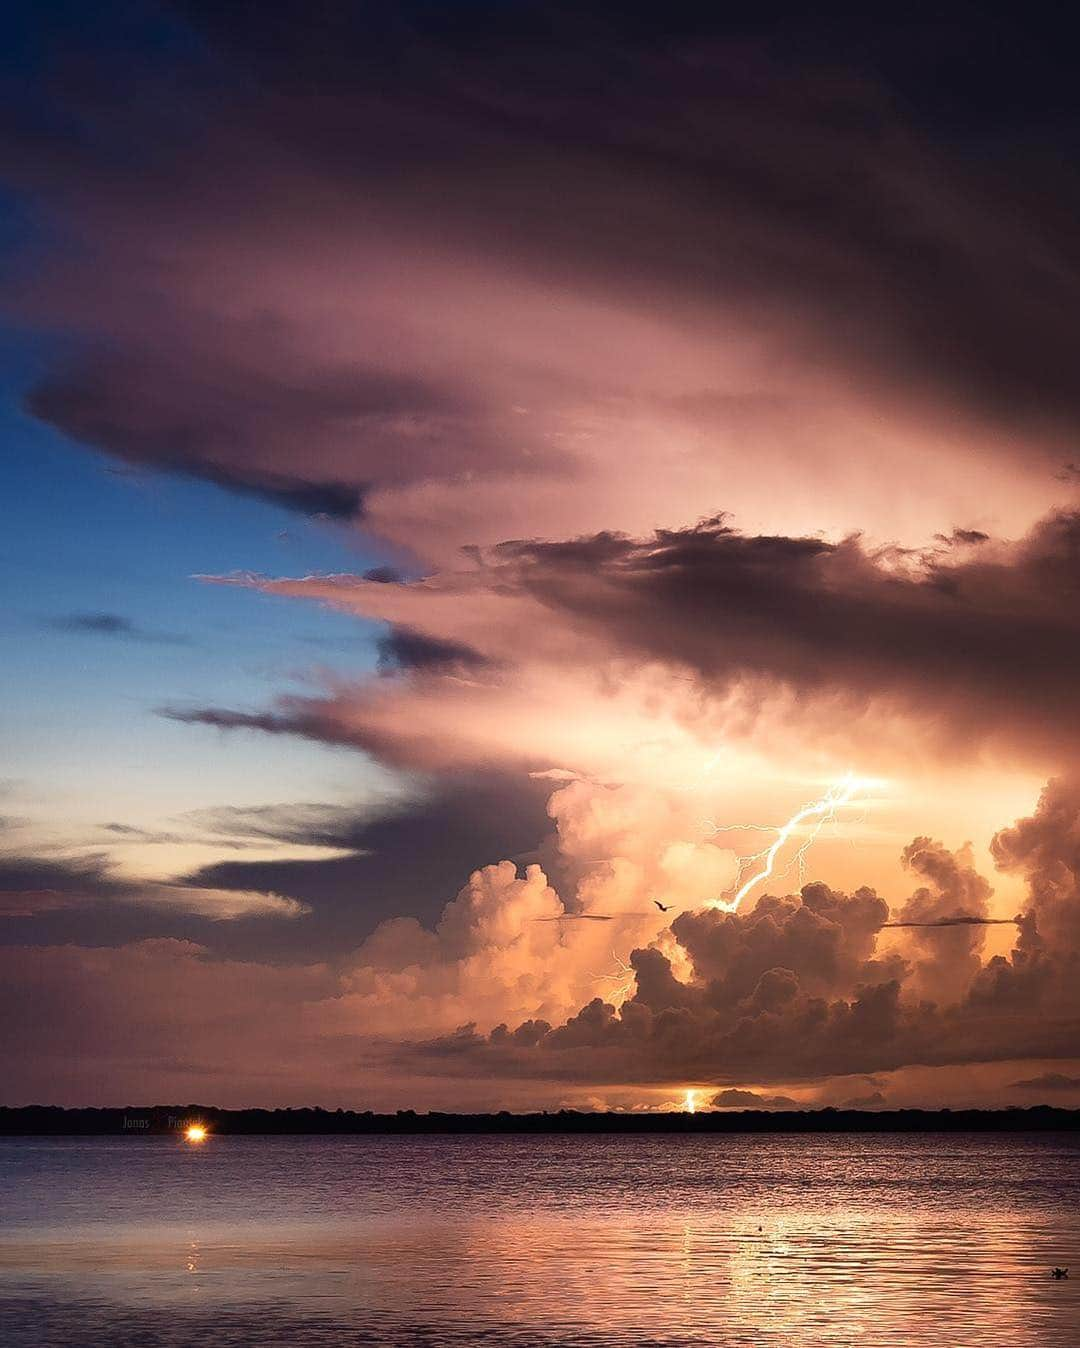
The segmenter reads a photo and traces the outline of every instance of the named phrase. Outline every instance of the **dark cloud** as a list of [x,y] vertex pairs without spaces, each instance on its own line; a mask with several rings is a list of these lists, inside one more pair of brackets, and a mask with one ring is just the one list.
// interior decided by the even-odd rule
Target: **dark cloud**
[[956,528],[948,535],[939,533],[934,536],[937,541],[948,546],[975,546],[990,541],[990,535],[979,530],[971,529]]
[[886,1096],[880,1091],[875,1091],[867,1095],[848,1099],[842,1102],[840,1107],[846,1109],[876,1109],[885,1107],[887,1103]]
[[359,519],[363,510],[363,487],[340,482],[308,482],[283,474],[258,472],[245,475],[202,464],[186,466],[185,471],[221,486],[309,516],[341,520]]
[[[1080,828],[1080,807],[1060,784],[1052,784],[1035,816],[1039,857],[1029,861],[1029,894],[1011,953],[980,962],[968,987],[953,985],[948,999],[930,1000],[922,989],[919,964],[878,948],[888,906],[869,888],[846,894],[820,883],[804,886],[799,895],[765,895],[747,912],[682,912],[660,946],[635,949],[630,958],[633,993],[618,1009],[597,996],[557,1025],[536,1017],[484,1033],[472,1024],[421,1043],[389,1041],[364,1047],[372,1064],[433,1079],[606,1084],[716,1082],[716,1108],[789,1108],[789,1099],[768,1093],[767,1084],[857,1075],[866,1079],[865,1092],[845,1102],[848,1108],[885,1108],[884,1092],[870,1074],[917,1066],[1075,1059],[1080,1023],[1080,954],[1061,909],[1077,905],[1078,859],[1053,863],[1055,911],[1047,910],[1044,872],[1051,857],[1068,856],[1068,838]],[[508,795],[501,783],[461,781],[456,800],[445,782],[444,794],[350,821],[347,811],[308,803],[199,815],[199,827],[226,835],[352,843],[347,903],[311,894],[313,913],[290,929],[285,962],[274,959],[269,944],[256,964],[245,946],[243,975],[259,986],[279,978],[312,981],[296,962],[300,952],[355,955],[355,933],[385,899],[389,914],[415,904],[423,889],[423,870],[403,867],[403,857],[420,856],[431,838],[442,838],[438,865],[430,870],[432,914],[445,896],[448,821],[457,818],[464,870],[478,852],[505,851]],[[414,972],[436,935],[400,918],[365,946],[374,965],[347,964],[348,978],[327,983],[337,961],[321,962],[317,979],[332,998],[366,989],[366,1005],[376,1009],[384,974]],[[941,903],[949,893],[981,891],[963,857],[921,837],[905,850],[929,892],[915,902]],[[9,877],[17,886],[108,884],[102,858],[88,857],[78,866],[23,865]],[[33,952],[34,967],[46,981],[69,970],[86,996],[92,984],[90,953],[58,941],[49,950]],[[474,928],[471,902],[437,928],[460,956],[475,955],[474,934],[497,960],[507,955],[490,927]],[[286,887],[289,864],[261,875],[255,863],[190,876],[187,883]],[[169,942],[144,941],[117,958],[118,966],[168,963]],[[1052,1072],[1015,1082],[1015,1089],[1068,1091],[1077,1079]],[[496,921],[501,911],[491,889],[495,877],[473,876],[471,894]],[[178,953],[179,965],[193,970],[192,957],[210,965],[230,948],[199,946]],[[470,812],[484,831],[497,820],[503,836],[467,836]],[[1049,914],[1055,921],[1056,941],[1047,942],[1036,922]],[[1026,819],[1003,833],[1009,844],[1031,832]],[[510,865],[498,869],[506,885],[523,885]],[[379,965],[375,954],[395,948],[399,962]],[[503,802],[501,816],[482,794],[485,785]],[[316,942],[307,943],[304,926],[322,921]],[[676,978],[671,939],[681,948]],[[322,1009],[339,1026],[333,1001]],[[445,961],[435,961],[428,974],[445,972]],[[92,1032],[79,1035],[96,1052]],[[752,1092],[737,1083],[759,1082]]]
[[[0,856],[0,909],[8,918],[2,938],[20,945],[75,943],[110,944],[161,937],[196,940],[221,954],[278,960],[346,957],[381,922],[408,911],[431,925],[484,856],[532,859],[553,827],[546,809],[548,784],[497,773],[454,773],[413,783],[408,795],[361,807],[302,801],[259,807],[221,807],[193,812],[183,818],[184,828],[158,833],[115,822],[102,827],[116,844],[192,842],[241,854],[236,860],[220,861],[174,879],[174,887],[223,895],[272,894],[304,907],[303,921],[287,923],[289,934],[276,930],[278,923],[216,923],[182,908],[137,902],[148,887],[117,876],[104,849],[72,859]],[[244,860],[242,852],[261,845],[329,848],[343,853],[335,857]]]
[[189,638],[182,635],[148,629],[119,614],[103,611],[68,614],[50,619],[49,625],[57,630],[77,634],[106,637],[152,644],[180,645],[189,643]]
[[72,858],[9,854],[0,855],[0,913],[3,917],[20,919],[64,908],[78,907],[98,900],[117,897],[125,891],[110,873],[108,857],[103,851]]
[[1046,1072],[1038,1076],[1010,1083],[1012,1088],[1028,1090],[1069,1091],[1080,1091],[1080,1077],[1069,1076],[1055,1072]]
[[365,480],[336,480],[303,471],[303,456],[289,452],[308,441],[340,440],[348,427],[374,434],[373,422],[388,422],[412,412],[427,411],[441,399],[409,375],[359,370],[327,371],[305,384],[290,370],[252,372],[238,356],[218,349],[216,363],[207,363],[207,351],[168,354],[169,365],[159,368],[140,351],[127,360],[114,356],[53,376],[35,390],[28,401],[31,412],[77,440],[112,453],[125,461],[175,473],[192,475],[307,515],[351,520],[362,515]]
[[[516,246],[639,275],[660,272],[683,286],[792,291],[829,316],[837,341],[873,340],[875,357],[913,365],[929,380],[944,366],[952,386],[967,384],[974,396],[1010,410],[1077,409],[1061,305],[1047,261],[996,256],[995,285],[979,286],[985,268],[975,213],[953,234],[926,194],[915,219],[896,209],[897,173],[930,174],[933,158],[920,162],[917,138],[892,131],[897,106],[873,83],[876,72],[904,84],[907,99],[930,93],[943,47],[969,57],[970,28],[943,21],[902,33],[886,20],[870,35],[862,24],[813,22],[785,7],[751,15],[681,5],[648,19],[639,7],[481,4],[448,23],[425,6],[348,15],[326,4],[314,32],[310,13],[285,3],[256,25],[198,6],[187,11],[230,52],[243,54],[266,88],[286,97],[329,79],[339,119],[363,106],[359,89],[378,99],[384,114],[378,144],[367,143],[360,161],[370,173],[398,154],[426,163],[436,145],[443,162],[434,188],[467,169],[471,191],[453,197],[452,214],[465,214],[473,231],[486,219],[494,237],[512,221]],[[1072,252],[1063,214],[1039,200],[1047,185],[1020,172],[1009,183],[1013,211],[1043,213],[1044,248]],[[988,155],[955,167],[975,200],[1001,186],[1005,163],[1016,166],[1004,135],[996,165]],[[539,186],[515,173],[508,185],[498,179],[523,154],[556,176]],[[888,336],[867,321],[876,300],[889,306]],[[1021,29],[998,16],[999,38],[1029,46]],[[955,128],[947,121],[934,125],[940,155]],[[323,154],[340,163],[343,126]],[[291,129],[298,139],[314,131],[310,117]],[[1053,66],[1054,56],[1040,42],[1037,60]],[[981,110],[997,114],[987,88]],[[639,195],[627,192],[631,173],[639,179]],[[1060,190],[1076,193],[1071,176]]]
[[435,638],[402,626],[394,626],[389,633],[378,640],[378,664],[382,672],[395,672],[411,670],[430,670],[443,671],[457,669],[465,671],[480,669],[488,663],[487,658],[463,643]]
[[792,1098],[783,1095],[765,1096],[752,1091],[736,1088],[728,1088],[715,1095],[710,1101],[712,1108],[766,1109],[770,1108],[783,1109],[798,1109],[798,1102]]
[[[351,855],[319,860],[224,861],[203,868],[188,877],[189,882],[229,889],[268,890],[297,899],[312,909],[302,924],[291,924],[288,936],[265,925],[258,933],[259,949],[280,958],[306,952],[322,957],[344,955],[381,923],[406,911],[430,926],[477,865],[477,858],[506,857],[530,860],[552,827],[546,810],[547,784],[493,772],[448,774],[421,784],[409,798],[362,810],[312,804],[198,812],[194,823],[222,834],[347,849]],[[234,940],[230,930],[215,932],[215,946]],[[251,937],[245,933],[243,949],[252,950]]]
[[140,881],[116,874],[107,851],[93,851],[74,856],[6,853],[0,856],[0,944],[23,946],[70,941],[102,946],[153,935],[190,937],[222,924],[248,917],[301,917],[305,911],[303,903],[267,890],[235,887],[232,892],[211,885],[181,879]]
[[909,929],[937,929],[955,927],[1006,925],[1016,925],[1017,919],[994,918],[959,915],[959,916],[939,918],[925,921],[892,921],[884,924],[884,928]]
[[[925,555],[815,536],[740,535],[718,519],[644,538],[596,529],[693,518],[744,471],[771,494],[797,463],[820,485],[892,471],[891,424],[924,456],[900,466],[921,501],[935,446],[972,485],[955,518],[978,524],[984,471],[1002,461],[1018,483],[1051,477],[1080,423],[1080,263],[1073,125],[1080,107],[1062,16],[810,14],[790,8],[521,3],[232,6],[191,1],[168,8],[175,41],[102,65],[105,17],[43,55],[54,100],[16,96],[0,149],[6,183],[42,225],[16,271],[9,308],[28,325],[60,336],[64,356],[30,394],[31,414],[125,465],[193,475],[304,513],[360,521],[422,554],[437,527],[462,540],[523,539],[482,555],[477,588],[534,598],[554,623],[615,658],[677,667],[711,690],[745,679],[791,690],[800,708],[832,698],[840,721],[871,701],[913,714],[949,752],[1000,738],[1031,753],[1075,756],[1080,635],[1080,514],[1054,514],[1009,548],[971,526],[941,534]],[[927,1063],[1067,1055],[1076,1045],[1080,909],[1079,792],[1066,781],[1049,787],[1036,814],[994,839],[997,861],[1030,885],[1013,951],[984,962],[975,924],[990,894],[965,858],[923,837],[906,854],[918,886],[903,910],[910,921],[955,927],[901,938],[903,955],[878,949],[888,905],[874,891],[811,886],[739,914],[681,913],[672,928],[692,975],[659,948],[633,952],[634,995],[618,1010],[597,997],[554,1026],[534,1019],[484,1035],[470,1029],[414,1050],[418,1059],[556,1079],[782,1081]],[[200,820],[212,836],[341,847],[332,861],[227,861],[186,878],[193,891],[289,895],[314,911],[257,947],[268,955],[345,949],[380,919],[410,910],[429,921],[479,859],[525,853],[546,831],[542,795],[495,776],[437,782],[423,799],[363,817],[312,804]],[[96,853],[75,862],[5,858],[12,926],[59,943],[153,933],[186,938],[202,918],[141,904]],[[193,707],[166,711],[178,721],[307,737],[417,766],[392,715],[370,718],[351,688],[254,711]],[[472,644],[399,624],[382,643],[384,706],[398,685],[433,693],[486,659]],[[116,614],[73,615],[68,631],[159,641]],[[102,994],[93,963],[67,972],[86,999],[69,1013],[84,1029]],[[137,951],[144,981],[177,952]],[[244,1003],[260,1027],[273,978]],[[608,506],[624,486],[637,514],[629,521]],[[586,524],[558,523],[591,499]]]
[[857,536],[835,544],[816,537],[744,536],[719,518],[641,541],[610,533],[559,543],[509,542],[492,551],[498,564],[490,583],[516,587],[609,642],[619,652],[685,666],[712,684],[755,675],[809,692],[903,706],[925,719],[949,713],[941,731],[962,739],[1000,736],[1051,752],[1068,740],[1080,706],[1073,672],[1080,654],[1080,514],[1061,511],[1044,519],[1019,543],[960,557],[869,549]]
[[[841,362],[866,389],[897,385],[923,402],[962,402],[1014,429],[1074,440],[1080,407],[1071,355],[1077,344],[1076,176],[1065,131],[1076,100],[1047,26],[973,11],[970,24],[932,16],[916,26],[786,9],[755,10],[534,3],[457,7],[451,17],[434,5],[302,7],[278,0],[258,10],[188,3],[168,9],[188,32],[138,59],[108,60],[108,23],[49,53],[66,76],[48,112],[13,78],[20,112],[3,145],[8,180],[43,210],[64,242],[15,301],[31,318],[78,336],[82,359],[45,379],[30,402],[36,416],[124,460],[190,473],[306,511],[354,518],[370,485],[476,472],[528,474],[557,460],[551,423],[515,430],[512,409],[540,390],[553,416],[580,407],[583,391],[612,410],[635,386],[607,368],[561,367],[501,340],[521,298],[512,285],[473,289],[462,337],[460,291],[433,293],[418,263],[447,278],[478,262],[550,291],[542,309],[559,333],[559,299],[574,288],[631,313],[648,307],[699,333],[724,315],[752,329],[778,330],[801,363]],[[720,393],[670,380],[659,401]],[[382,265],[407,253],[412,272]]]
[[[675,978],[668,957],[655,948],[634,950],[630,958],[637,991],[618,1011],[597,997],[563,1025],[538,1034],[527,1050],[504,1036],[456,1038],[453,1057],[461,1062],[467,1040],[471,1057],[496,1071],[532,1071],[555,1078],[688,1080],[756,1078],[765,1081],[870,1071],[892,1065],[932,1031],[933,1009],[902,1006],[899,993],[906,970],[902,960],[880,961],[874,957],[875,936],[888,913],[884,901],[867,889],[848,897],[819,884],[806,886],[802,895],[781,899],[766,894],[751,913],[725,914],[713,910],[681,914],[671,928],[695,969],[690,983]],[[419,1056],[446,1057],[449,1040],[420,1047]]]
[[362,750],[383,763],[404,770],[423,769],[431,766],[430,751],[433,747],[452,763],[453,751],[441,745],[417,744],[415,740],[400,734],[396,725],[374,725],[361,716],[359,703],[347,696],[344,700],[314,697],[287,696],[277,699],[276,710],[250,712],[225,708],[165,706],[157,712],[168,719],[190,725],[201,725],[224,731],[250,730],[273,735],[294,735],[328,745]]
[[[382,672],[409,672],[417,682],[404,689],[417,701],[396,703],[392,687],[375,696],[371,682],[335,688],[326,697],[286,695],[272,709],[249,711],[217,707],[167,708],[164,713],[180,721],[300,736],[364,749],[396,767],[443,767],[475,749],[459,737],[451,715],[439,737],[417,737],[411,708],[420,703],[436,712],[455,676],[486,669],[494,687],[509,688],[517,664],[528,667],[530,624],[540,624],[566,668],[593,671],[608,659],[626,666],[664,666],[714,694],[739,689],[742,725],[776,714],[812,733],[844,735],[872,718],[883,728],[885,744],[928,736],[937,750],[959,758],[991,745],[1018,760],[1057,765],[1076,749],[1080,695],[1071,673],[1080,653],[1080,512],[1060,511],[1045,517],[1017,542],[991,541],[974,550],[872,548],[855,535],[837,543],[817,537],[743,535],[720,517],[639,540],[612,531],[559,542],[508,541],[487,551],[477,571],[455,576],[461,606],[518,603],[517,628],[470,624],[470,643],[422,630],[426,603],[434,620],[447,620],[434,589],[408,589],[419,621],[394,627],[383,645]],[[378,599],[351,576],[273,582],[241,576],[228,581],[377,613]],[[986,916],[958,894],[933,909],[933,919]]]
[[[344,519],[358,518],[362,510],[363,485],[329,481],[308,481],[304,477],[251,465],[234,465],[212,458],[213,427],[196,424],[197,410],[206,400],[195,390],[189,390],[189,402],[177,407],[176,415],[186,419],[172,426],[165,419],[168,413],[164,398],[151,402],[154,388],[143,383],[144,370],[103,370],[99,368],[55,379],[35,390],[27,405],[36,417],[57,427],[76,440],[163,471],[200,477],[220,486],[308,515]],[[170,442],[192,446],[186,451],[165,449]],[[146,432],[141,425],[152,416],[154,429]],[[151,405],[140,408],[140,400]]]
[[378,738],[352,726],[333,714],[333,709],[317,699],[291,698],[283,700],[284,711],[278,712],[246,712],[215,708],[161,707],[158,714],[172,720],[187,724],[204,725],[222,730],[250,729],[270,734],[290,734],[332,744],[338,744],[378,751]]

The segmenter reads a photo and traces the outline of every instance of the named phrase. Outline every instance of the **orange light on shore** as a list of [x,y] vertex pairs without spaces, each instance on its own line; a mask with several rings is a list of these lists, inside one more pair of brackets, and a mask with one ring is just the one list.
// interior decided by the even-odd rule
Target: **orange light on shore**
[[188,1127],[185,1131],[185,1138],[190,1143],[199,1143],[205,1140],[207,1136],[207,1130],[204,1126],[196,1124]]
[[692,1089],[687,1089],[685,1094],[684,1111],[692,1114],[696,1112],[697,1104],[697,1091]]

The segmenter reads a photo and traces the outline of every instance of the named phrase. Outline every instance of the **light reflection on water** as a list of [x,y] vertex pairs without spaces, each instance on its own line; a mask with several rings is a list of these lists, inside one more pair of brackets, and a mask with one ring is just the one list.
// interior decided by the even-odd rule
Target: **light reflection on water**
[[1046,1348],[1080,1343],[1080,1280],[1051,1281],[1051,1265],[1080,1265],[1080,1141],[1069,1137],[882,1136],[843,1137],[469,1138],[214,1138],[198,1150],[166,1138],[0,1141],[0,1342],[15,1348],[84,1344],[181,1345],[491,1344],[498,1345],[582,1344],[999,1345]]

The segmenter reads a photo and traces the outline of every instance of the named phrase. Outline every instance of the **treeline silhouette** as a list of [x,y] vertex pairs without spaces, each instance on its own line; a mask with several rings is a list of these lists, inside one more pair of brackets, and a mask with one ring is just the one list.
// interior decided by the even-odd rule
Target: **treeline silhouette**
[[1075,1131],[1080,1129],[1080,1111],[1044,1106],[995,1110],[929,1110],[909,1109],[869,1111],[846,1109],[640,1113],[560,1111],[516,1114],[505,1111],[485,1114],[401,1111],[391,1114],[308,1108],[228,1110],[194,1104],[185,1105],[113,1108],[67,1108],[48,1106],[0,1107],[0,1135],[124,1135],[130,1137],[181,1133],[192,1124],[203,1124],[212,1135],[620,1134],[825,1133]]

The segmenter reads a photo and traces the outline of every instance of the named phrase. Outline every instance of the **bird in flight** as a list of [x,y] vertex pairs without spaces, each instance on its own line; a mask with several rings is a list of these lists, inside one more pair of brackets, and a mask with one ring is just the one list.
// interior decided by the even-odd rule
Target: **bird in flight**
[[662,913],[666,913],[672,909],[673,905],[670,904],[666,905],[655,899],[653,901],[655,905]]

